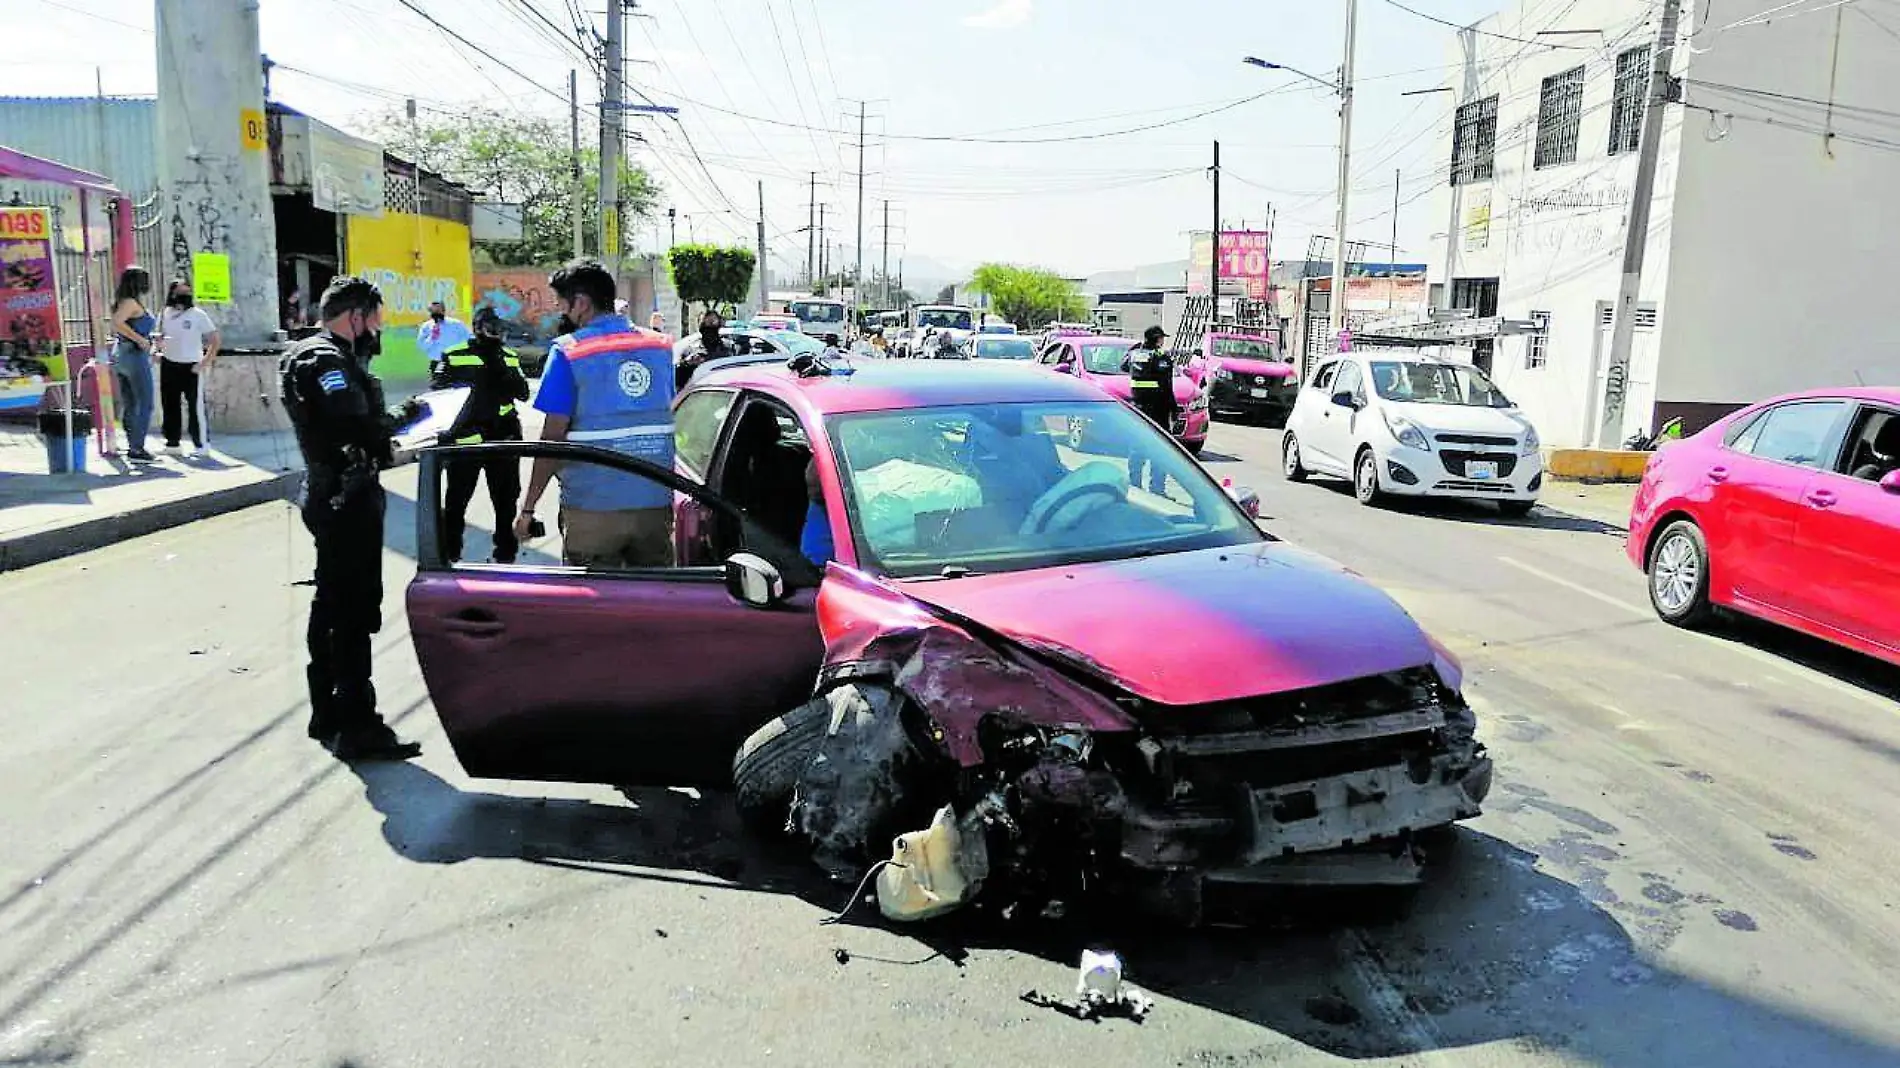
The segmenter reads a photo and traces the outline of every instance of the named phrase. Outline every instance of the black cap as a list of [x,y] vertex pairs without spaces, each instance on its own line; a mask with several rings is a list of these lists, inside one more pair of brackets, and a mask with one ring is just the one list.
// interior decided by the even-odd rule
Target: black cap
[[1151,342],[1160,340],[1168,336],[1161,326],[1157,325],[1148,327],[1143,334],[1144,341]]
[[476,311],[473,317],[472,324],[474,331],[499,335],[502,331],[502,320],[495,308],[485,305]]

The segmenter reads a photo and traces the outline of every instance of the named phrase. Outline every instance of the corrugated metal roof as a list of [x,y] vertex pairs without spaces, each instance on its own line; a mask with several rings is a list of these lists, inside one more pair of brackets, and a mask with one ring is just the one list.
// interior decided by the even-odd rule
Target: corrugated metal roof
[[156,100],[149,98],[50,98],[0,97],[0,142],[14,149],[104,175],[137,200],[158,187],[156,140]]

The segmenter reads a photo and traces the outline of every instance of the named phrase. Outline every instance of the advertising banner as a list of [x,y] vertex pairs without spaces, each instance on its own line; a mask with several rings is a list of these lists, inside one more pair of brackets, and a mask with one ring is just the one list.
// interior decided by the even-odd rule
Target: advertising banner
[[1190,252],[1187,279],[1187,293],[1191,296],[1204,296],[1212,293],[1213,245],[1210,231],[1194,231],[1189,234]]
[[312,120],[309,124],[308,136],[310,181],[314,207],[339,214],[379,217],[384,213],[385,177],[382,146],[359,139]]
[[1220,234],[1218,249],[1219,278],[1224,282],[1237,280],[1242,295],[1252,299],[1266,299],[1269,290],[1270,268],[1269,259],[1270,231],[1225,231]]
[[54,235],[50,211],[43,207],[0,207],[0,358],[45,358],[54,354],[60,343],[61,329],[54,269]]

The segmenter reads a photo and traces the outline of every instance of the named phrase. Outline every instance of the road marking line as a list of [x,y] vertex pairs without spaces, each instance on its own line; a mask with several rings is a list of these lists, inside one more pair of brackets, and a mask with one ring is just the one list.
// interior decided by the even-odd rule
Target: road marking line
[[1642,616],[1654,616],[1650,608],[1640,607],[1512,558],[1499,556],[1498,561],[1611,606]]
[[[1891,714],[1900,715],[1900,705],[1883,696],[1871,693],[1793,660],[1765,652],[1738,640],[1729,640],[1683,631],[1688,635],[1714,648],[1726,649],[1778,670],[1788,677],[1782,681],[1798,683],[1806,681],[1879,708]],[[1498,561],[1606,604],[1640,615],[1653,617],[1653,612],[1512,558],[1499,556]]]
[[1404,996],[1381,962],[1381,958],[1358,929],[1347,928],[1341,934],[1343,957],[1373,1008],[1399,1035],[1404,1043],[1412,1048],[1407,1051],[1407,1063],[1432,1065],[1452,1063],[1444,1050],[1445,1042],[1432,1021],[1408,1007]]

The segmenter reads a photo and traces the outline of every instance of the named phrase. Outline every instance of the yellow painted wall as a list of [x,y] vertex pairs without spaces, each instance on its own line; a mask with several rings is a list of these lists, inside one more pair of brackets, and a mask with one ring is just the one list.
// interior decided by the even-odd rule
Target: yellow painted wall
[[387,211],[381,218],[348,215],[346,223],[346,272],[367,278],[381,289],[384,297],[382,354],[375,363],[375,371],[384,378],[413,379],[427,375],[427,363],[415,344],[415,328],[426,316],[429,303],[440,300],[452,315],[467,321],[471,313],[468,303],[473,280],[470,228],[452,221]]

